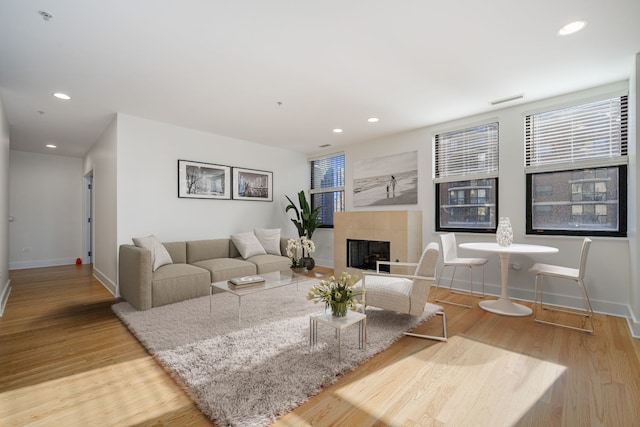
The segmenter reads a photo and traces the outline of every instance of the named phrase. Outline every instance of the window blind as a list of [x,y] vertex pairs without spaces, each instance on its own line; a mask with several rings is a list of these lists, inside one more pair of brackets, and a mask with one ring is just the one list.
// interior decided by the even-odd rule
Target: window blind
[[315,159],[310,161],[311,165],[311,173],[310,194],[324,192],[344,190],[344,181],[345,159],[344,154],[337,154],[327,157]]
[[434,143],[435,151],[434,155],[435,161],[435,183],[474,179],[493,178],[498,176],[498,138],[499,128],[498,123],[494,122],[460,130],[437,134]]
[[562,170],[585,167],[627,164],[627,95],[590,103],[526,116],[525,125],[526,136],[525,141],[526,159],[525,168],[527,172],[541,172]]

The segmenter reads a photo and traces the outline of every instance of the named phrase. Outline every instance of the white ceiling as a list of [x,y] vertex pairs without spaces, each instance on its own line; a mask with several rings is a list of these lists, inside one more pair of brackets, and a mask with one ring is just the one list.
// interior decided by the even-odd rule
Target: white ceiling
[[[83,157],[117,112],[308,153],[318,151],[321,144],[345,145],[499,108],[490,105],[490,101],[524,93],[524,99],[499,106],[503,107],[630,78],[636,52],[640,52],[640,0],[539,0],[532,2],[505,0],[426,1],[422,0],[326,0],[314,2],[302,0],[195,0],[165,1],[143,0],[0,0],[0,92],[10,123],[11,149]],[[585,30],[563,38],[556,34],[560,26],[579,18],[589,21]],[[55,91],[66,92],[74,98],[66,102],[50,96]],[[54,16],[47,22],[39,14],[40,9]],[[48,142],[59,146],[54,152],[44,147]],[[366,122],[372,116],[381,118],[376,124]],[[343,134],[333,134],[333,128],[344,128]]]

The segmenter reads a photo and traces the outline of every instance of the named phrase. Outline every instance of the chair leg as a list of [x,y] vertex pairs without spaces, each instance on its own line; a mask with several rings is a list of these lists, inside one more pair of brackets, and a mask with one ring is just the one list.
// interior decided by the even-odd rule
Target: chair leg
[[434,294],[434,301],[438,301],[437,297],[439,289],[441,279],[444,271],[446,267],[444,264],[440,272],[440,274],[437,279],[436,286],[436,290]]
[[[585,314],[577,313],[573,311],[551,308],[545,308],[543,305],[543,277],[536,275],[535,287],[534,312],[534,318],[535,322],[563,327],[569,329],[592,333],[596,330],[593,321],[593,311],[584,283],[580,280],[576,281],[582,292],[583,301],[585,302]],[[581,328],[559,323],[544,320],[537,318],[537,314],[536,310],[537,304],[537,296],[538,278],[540,278],[540,305],[541,309],[588,317],[591,325],[591,329]]]
[[470,270],[470,290],[469,294],[470,300],[470,304],[469,302],[470,308],[473,304],[473,268],[470,264],[469,268]]
[[442,316],[443,330],[443,336],[435,336],[422,334],[418,334],[409,332],[405,332],[404,335],[433,340],[439,341],[446,342],[448,341],[448,337],[446,321],[446,312],[442,311],[435,314]]
[[[454,302],[437,298],[437,295],[441,278],[442,278],[442,274],[446,266],[443,266],[440,275],[436,289],[436,292],[434,296],[434,301],[439,302],[450,304],[467,308],[471,308],[473,306],[471,305],[467,305]],[[450,282],[449,290],[452,292],[458,292],[459,294],[459,291],[452,290],[452,286],[455,275],[457,268],[454,264],[454,268],[452,276]]]

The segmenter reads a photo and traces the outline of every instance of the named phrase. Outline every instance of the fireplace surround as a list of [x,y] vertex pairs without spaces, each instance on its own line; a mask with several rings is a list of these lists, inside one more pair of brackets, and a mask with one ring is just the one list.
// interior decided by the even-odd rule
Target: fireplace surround
[[[399,210],[397,211],[359,211],[337,212],[334,217],[334,271],[338,274],[343,271],[359,275],[368,270],[347,266],[347,240],[365,240],[389,242],[389,257],[390,261],[413,262],[418,262],[422,251],[422,211],[411,211]],[[404,274],[408,273],[406,268],[394,267],[390,272]]]

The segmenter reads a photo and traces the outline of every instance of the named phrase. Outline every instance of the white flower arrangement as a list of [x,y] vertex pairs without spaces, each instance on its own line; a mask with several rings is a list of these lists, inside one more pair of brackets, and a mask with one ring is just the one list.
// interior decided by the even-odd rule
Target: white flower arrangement
[[291,268],[300,268],[305,266],[302,263],[302,258],[306,256],[310,256],[315,250],[315,246],[312,240],[308,239],[305,235],[299,239],[292,238],[288,240],[286,250],[287,256],[291,261]]

